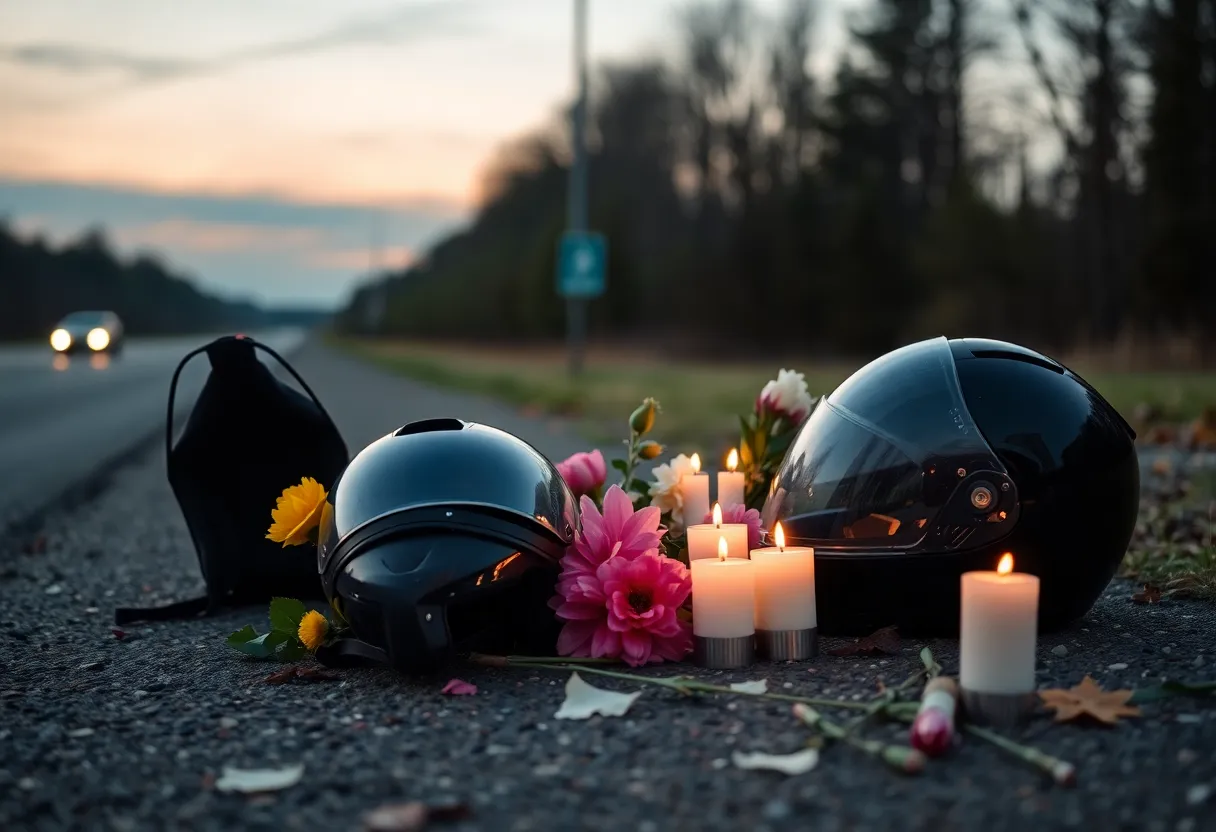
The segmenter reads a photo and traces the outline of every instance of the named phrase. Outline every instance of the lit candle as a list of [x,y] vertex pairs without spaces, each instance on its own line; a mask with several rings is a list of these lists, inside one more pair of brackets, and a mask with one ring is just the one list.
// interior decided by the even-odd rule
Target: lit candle
[[745,478],[743,473],[736,471],[739,459],[738,451],[732,448],[728,456],[726,466],[728,470],[717,472],[717,502],[727,508],[736,505],[744,505],[744,488]]
[[975,571],[964,573],[961,580],[960,663],[960,683],[964,705],[972,715],[980,720],[1010,724],[1020,718],[1032,702],[1035,688],[1035,661],[1039,591],[1040,583],[1038,576],[1013,572],[1013,555],[1008,552],[1001,557],[996,571]]
[[694,453],[690,460],[694,473],[683,475],[681,479],[681,492],[683,503],[683,522],[686,527],[696,524],[702,524],[710,510],[709,491],[709,475],[700,471],[701,465],[699,454]]
[[698,560],[691,563],[694,648],[694,661],[703,666],[720,668],[745,666],[751,663],[754,653],[755,613],[755,581],[754,564],[748,559],[728,557],[729,547],[725,537],[719,537],[717,557]]
[[814,549],[810,547],[786,546],[782,527],[779,522],[774,529],[775,546],[751,550],[751,558],[755,564],[757,646],[762,654],[780,660],[811,658],[817,653],[817,622]]
[[748,553],[748,526],[744,524],[724,524],[721,504],[715,503],[713,508],[712,522],[687,526],[687,542],[690,561],[717,557],[718,538],[726,538],[730,552]]

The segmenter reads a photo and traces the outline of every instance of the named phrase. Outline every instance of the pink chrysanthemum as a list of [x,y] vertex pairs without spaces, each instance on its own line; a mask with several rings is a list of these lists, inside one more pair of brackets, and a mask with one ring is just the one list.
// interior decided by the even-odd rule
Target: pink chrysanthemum
[[[741,504],[733,504],[722,509],[722,522],[728,524],[744,524],[748,526],[748,550],[757,548],[761,545],[763,529],[760,513],[757,509],[749,509]],[[699,522],[706,524],[713,523],[712,510]]]
[[609,558],[616,556],[631,559],[647,551],[657,549],[662,532],[659,527],[661,511],[656,507],[647,507],[635,513],[629,498],[619,486],[613,485],[608,490],[603,499],[604,510],[602,516],[592,500],[585,496],[580,499],[581,530],[561,561],[562,571],[559,578],[558,593],[562,596],[568,595],[567,588],[575,578],[595,575],[596,569]]
[[686,566],[659,553],[659,509],[650,506],[635,513],[626,494],[616,485],[605,494],[603,516],[586,498],[582,504],[582,529],[563,559],[557,594],[550,603],[564,623],[556,648],[561,655],[619,658],[634,666],[665,660],[680,660],[691,648],[691,627],[675,613],[691,591],[691,580]]
[[559,638],[557,651],[564,655],[619,658],[633,667],[665,660],[677,661],[692,648],[691,627],[677,617],[677,610],[690,593],[691,581],[688,571],[681,562],[662,556],[655,549],[632,559],[613,556],[599,567],[595,576],[579,578],[557,611],[559,616],[568,619]]

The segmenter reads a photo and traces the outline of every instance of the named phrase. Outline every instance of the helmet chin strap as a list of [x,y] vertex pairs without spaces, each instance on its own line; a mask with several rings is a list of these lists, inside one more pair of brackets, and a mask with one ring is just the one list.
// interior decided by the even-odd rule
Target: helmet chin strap
[[316,657],[322,664],[331,667],[353,667],[365,665],[369,662],[385,665],[390,663],[388,654],[383,650],[368,643],[352,637],[338,639],[330,645],[323,646],[316,651]]

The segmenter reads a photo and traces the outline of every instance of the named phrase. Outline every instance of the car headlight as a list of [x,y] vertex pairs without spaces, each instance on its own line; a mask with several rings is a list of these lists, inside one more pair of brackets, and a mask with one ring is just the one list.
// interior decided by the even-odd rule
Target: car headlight
[[61,352],[67,349],[71,346],[72,340],[70,333],[64,329],[58,328],[51,333],[50,339],[50,343],[53,349]]
[[110,344],[110,335],[104,328],[94,328],[88,334],[86,338],[86,343],[92,350],[97,351],[104,349]]

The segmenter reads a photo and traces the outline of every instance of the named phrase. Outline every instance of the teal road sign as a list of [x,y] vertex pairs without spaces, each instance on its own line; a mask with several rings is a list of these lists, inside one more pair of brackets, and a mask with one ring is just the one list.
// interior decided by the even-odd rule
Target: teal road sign
[[559,294],[565,297],[587,298],[600,296],[604,293],[606,284],[606,241],[602,234],[587,232],[566,232],[559,243],[557,281]]

